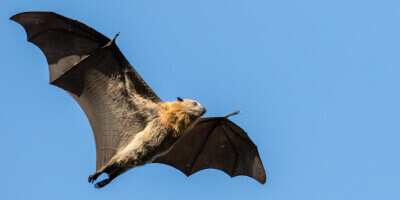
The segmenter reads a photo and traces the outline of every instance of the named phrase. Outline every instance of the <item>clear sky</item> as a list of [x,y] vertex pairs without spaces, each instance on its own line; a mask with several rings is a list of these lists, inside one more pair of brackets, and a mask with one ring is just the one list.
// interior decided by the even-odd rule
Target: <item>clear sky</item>
[[[196,1],[192,0],[128,1],[37,0],[33,1],[1,0],[0,5],[0,36],[2,40],[0,50],[0,159],[0,199],[175,199],[255,199],[278,200],[341,200],[400,199],[400,117],[400,1],[396,0],[251,0],[212,0]],[[197,100],[209,110],[206,116],[222,116],[239,109],[244,113],[230,118],[244,128],[257,145],[269,179],[264,186],[247,177],[231,178],[218,170],[204,170],[188,178],[176,169],[165,165],[153,164],[131,170],[119,177],[103,189],[96,191],[86,178],[95,171],[95,148],[91,128],[85,115],[76,102],[61,89],[48,84],[48,69],[45,57],[38,47],[26,41],[26,34],[22,27],[8,18],[22,11],[52,11],[85,23],[109,37],[121,32],[116,42],[131,63],[159,96],[165,101],[175,100],[176,96]]]

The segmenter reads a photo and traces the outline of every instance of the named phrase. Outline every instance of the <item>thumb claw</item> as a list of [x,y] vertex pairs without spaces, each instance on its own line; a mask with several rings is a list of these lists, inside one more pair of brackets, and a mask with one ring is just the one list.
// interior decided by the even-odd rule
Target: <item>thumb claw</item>
[[242,114],[242,111],[238,110],[239,111],[236,111],[230,114],[225,116],[225,118],[227,118],[231,116],[239,114],[239,113]]

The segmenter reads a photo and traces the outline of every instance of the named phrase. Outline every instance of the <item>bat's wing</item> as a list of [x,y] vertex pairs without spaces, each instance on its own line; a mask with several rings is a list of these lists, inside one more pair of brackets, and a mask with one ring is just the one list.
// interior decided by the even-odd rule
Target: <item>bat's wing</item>
[[256,146],[250,139],[245,131],[226,117],[215,117],[211,118],[201,118],[192,130],[184,135],[172,149],[167,154],[156,159],[154,162],[166,164],[176,168],[181,171],[186,175],[189,176],[201,170],[210,168],[222,170],[230,176],[234,177],[239,175],[243,175],[251,177],[264,184],[266,180],[266,174]]
[[[121,140],[121,124],[124,117],[122,113],[113,112],[114,107],[118,106],[122,107],[127,105],[114,105],[117,104],[124,104],[125,100],[119,101],[112,101],[112,99],[122,99],[126,96],[115,97],[111,98],[107,92],[107,88],[111,81],[130,81],[138,94],[155,102],[162,102],[159,98],[144,81],[128,62],[116,45],[114,39],[111,40],[88,26],[75,20],[70,19],[52,12],[28,12],[16,14],[10,18],[23,26],[27,33],[28,40],[38,46],[45,53],[49,67],[50,79],[50,83],[63,89],[75,99],[84,111],[89,120],[95,137],[97,158],[97,169],[103,167],[112,157],[120,146]],[[137,130],[131,130],[132,133],[140,132],[141,127],[130,127]],[[115,79],[115,77],[123,77],[119,79]]]

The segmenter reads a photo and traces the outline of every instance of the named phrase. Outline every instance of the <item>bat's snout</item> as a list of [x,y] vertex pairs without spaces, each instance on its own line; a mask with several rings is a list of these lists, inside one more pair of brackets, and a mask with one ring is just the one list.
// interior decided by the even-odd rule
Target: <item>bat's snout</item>
[[207,109],[203,107],[202,114],[203,116],[207,111]]

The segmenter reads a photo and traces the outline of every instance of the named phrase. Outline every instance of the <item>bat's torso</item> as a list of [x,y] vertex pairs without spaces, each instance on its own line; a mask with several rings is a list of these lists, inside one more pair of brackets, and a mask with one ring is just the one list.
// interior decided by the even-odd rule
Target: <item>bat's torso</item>
[[168,152],[177,141],[179,140],[180,136],[176,131],[172,131],[167,128],[162,126],[158,117],[148,123],[148,124],[144,130],[136,134],[134,138],[123,147],[114,157],[111,161],[117,163],[125,168],[131,168],[137,166],[143,165],[152,161],[158,156],[162,155]]
[[104,172],[108,173],[110,180],[130,169],[134,167],[144,165],[151,162],[158,157],[168,153],[183,135],[187,131],[192,128],[199,118],[204,114],[206,110],[193,100],[180,100],[176,102],[154,102],[150,99],[140,95],[129,78],[125,75],[111,78],[107,88],[107,93],[111,102],[113,115],[121,119],[117,130],[121,138],[115,153],[109,161],[93,175],[91,176],[91,180],[96,179],[98,175]]
[[180,138],[184,132],[190,129],[191,125],[197,121],[197,117],[193,118],[185,114],[183,103],[177,102],[169,102],[157,104],[152,103],[136,94],[131,93],[131,101],[136,103],[141,110],[131,110],[138,115],[142,115],[144,122],[146,125],[143,130],[137,133],[132,133],[134,137],[126,137],[130,141],[125,141],[123,146],[119,148],[117,152],[107,165],[108,166],[117,166],[122,169],[126,170],[152,162],[154,159],[167,153]]

